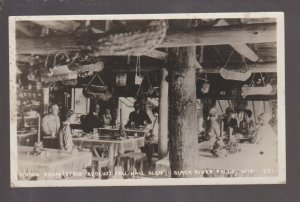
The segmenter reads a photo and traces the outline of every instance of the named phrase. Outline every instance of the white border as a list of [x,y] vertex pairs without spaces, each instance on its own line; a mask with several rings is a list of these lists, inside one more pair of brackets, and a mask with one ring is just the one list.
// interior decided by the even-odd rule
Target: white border
[[[176,185],[214,185],[251,184],[282,184],[286,183],[286,150],[285,136],[286,132],[285,127],[285,72],[284,19],[284,12],[249,12],[247,13],[193,13],[171,14],[133,14],[119,15],[72,15],[50,16],[9,16],[9,67],[10,89],[10,145],[11,187],[58,187],[67,186],[71,187],[78,186],[132,186],[143,185],[147,186]],[[278,143],[278,161],[279,167],[278,171],[279,175],[275,177],[252,177],[230,178],[191,178],[177,179],[173,178],[161,179],[136,179],[132,180],[128,179],[92,180],[60,180],[38,181],[18,181],[17,176],[17,145],[16,130],[17,126],[16,93],[16,52],[15,25],[16,21],[27,20],[43,21],[48,20],[123,20],[146,19],[191,19],[193,18],[276,18],[277,20],[277,56],[278,96]]]

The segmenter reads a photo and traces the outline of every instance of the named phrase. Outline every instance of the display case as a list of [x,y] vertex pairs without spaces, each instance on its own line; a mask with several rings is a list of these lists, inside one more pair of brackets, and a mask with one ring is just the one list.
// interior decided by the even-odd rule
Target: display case
[[21,85],[17,90],[17,106],[18,110],[17,117],[18,115],[17,124],[17,139],[18,145],[33,146],[37,139],[38,130],[39,118],[42,114],[43,106],[43,93],[41,89],[30,85],[26,88]]

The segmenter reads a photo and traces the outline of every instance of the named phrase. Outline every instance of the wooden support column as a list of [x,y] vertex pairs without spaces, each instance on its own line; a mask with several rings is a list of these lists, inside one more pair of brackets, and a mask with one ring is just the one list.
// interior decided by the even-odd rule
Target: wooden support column
[[184,47],[182,48],[178,48],[170,49],[169,56],[169,97],[169,141],[170,151],[169,155],[171,172],[171,177],[177,178],[180,177],[192,177],[192,175],[176,175],[176,172],[185,171],[194,171],[198,157],[197,146],[198,142],[197,137],[197,130],[198,124],[196,110],[196,67],[195,63],[196,51],[196,47]]
[[168,151],[168,89],[169,85],[166,79],[168,73],[166,69],[167,68],[162,68],[161,73],[161,82],[160,89],[159,108],[159,130],[158,145],[158,149],[159,159],[163,158],[167,155]]
[[49,107],[49,103],[50,105],[49,100],[50,89],[48,88],[43,88],[43,113],[46,114],[50,111],[48,109]]

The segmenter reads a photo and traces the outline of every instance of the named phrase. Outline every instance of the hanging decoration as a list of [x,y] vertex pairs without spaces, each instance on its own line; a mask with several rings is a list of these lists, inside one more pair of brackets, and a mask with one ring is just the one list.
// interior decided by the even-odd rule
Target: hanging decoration
[[227,80],[232,80],[245,81],[250,78],[251,74],[251,72],[248,67],[246,61],[243,56],[242,56],[245,67],[244,69],[229,69],[227,66],[234,51],[233,49],[228,59],[224,66],[220,69],[220,73],[221,77]]
[[[41,81],[45,84],[58,81],[65,81],[64,84],[67,85],[76,85],[75,80],[79,77],[84,77],[91,76],[95,72],[99,72],[103,70],[105,64],[101,60],[97,59],[92,59],[85,57],[84,59],[79,57],[79,53],[78,51],[74,58],[70,57],[67,52],[59,52],[54,55],[52,69],[48,65],[50,54],[46,59],[44,66],[44,71],[41,72]],[[30,77],[35,78],[37,74],[35,73],[31,73],[27,76]],[[60,57],[60,63],[57,62]],[[85,64],[81,64],[84,60]],[[31,76],[35,74],[35,77]],[[86,63],[91,63],[87,65]]]
[[[244,97],[251,95],[270,95],[272,91],[273,87],[272,88],[271,84],[265,84],[265,80],[261,72],[260,75],[259,83],[255,83],[254,81],[255,73],[253,76],[250,84],[248,86],[247,84],[243,86],[242,87],[242,91],[241,95]],[[262,86],[256,86],[260,84],[261,82],[262,84]]]
[[[105,101],[108,101],[112,96],[111,92],[109,92],[108,87],[109,86],[104,85],[104,83],[99,74],[97,73],[96,73],[89,82],[86,87],[82,90],[84,96],[89,98],[93,98]],[[97,77],[100,82],[101,85],[97,85],[93,84],[92,83],[96,77]]]
[[54,57],[53,68],[52,68],[48,69],[48,61],[49,59],[49,55],[46,59],[45,66],[46,67],[44,68],[49,70],[41,73],[41,81],[45,83],[52,82],[60,81],[65,80],[72,80],[77,79],[77,72],[71,71],[68,67],[68,65],[58,65],[57,62],[57,57],[62,54],[64,54],[67,58],[69,57],[67,53],[63,52],[57,52]]
[[127,77],[127,73],[119,72],[118,74],[117,72],[116,79],[116,85],[121,86],[126,86]]
[[140,63],[140,57],[137,57],[136,66],[135,80],[135,84],[137,85],[141,85],[142,81],[143,81],[143,77],[141,76],[141,72],[140,68],[141,70]]
[[93,50],[96,56],[105,55],[111,55],[109,56],[117,55],[122,56],[120,55],[125,55],[140,56],[158,47],[162,42],[166,36],[167,26],[166,22],[161,20],[154,20],[147,25],[139,29],[134,31],[115,34],[111,34],[106,37],[98,39],[90,48]]
[[198,78],[198,79],[206,81],[202,84],[201,91],[203,94],[207,94],[208,93],[210,88],[210,84],[207,78],[207,75],[205,75],[205,79],[201,78]]

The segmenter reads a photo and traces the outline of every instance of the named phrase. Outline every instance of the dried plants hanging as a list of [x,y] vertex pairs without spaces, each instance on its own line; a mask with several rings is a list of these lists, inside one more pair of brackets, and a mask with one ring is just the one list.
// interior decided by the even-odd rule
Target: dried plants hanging
[[250,78],[251,74],[251,72],[248,67],[244,57],[242,56],[243,61],[245,66],[245,68],[241,69],[229,69],[228,66],[227,66],[234,51],[233,49],[232,51],[229,56],[229,57],[224,66],[220,70],[220,74],[222,77],[223,78],[227,80],[232,80],[245,81]]
[[166,35],[167,25],[165,21],[158,20],[154,20],[147,25],[139,29],[134,31],[115,34],[111,34],[106,37],[98,39],[90,48],[94,51],[96,56],[105,55],[125,55],[140,56],[156,48],[161,44],[164,39]]

